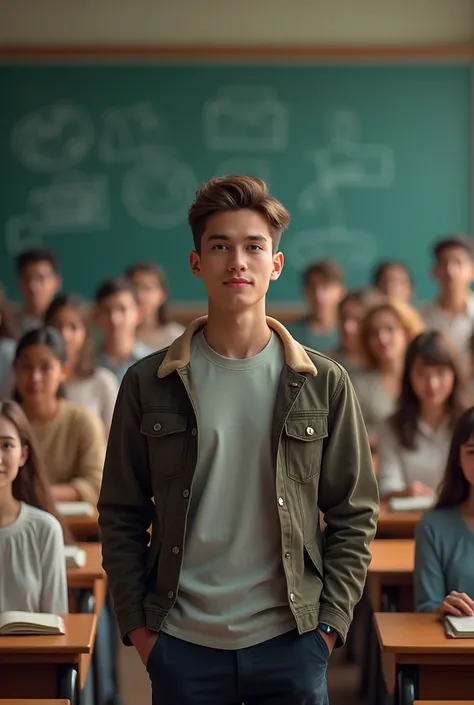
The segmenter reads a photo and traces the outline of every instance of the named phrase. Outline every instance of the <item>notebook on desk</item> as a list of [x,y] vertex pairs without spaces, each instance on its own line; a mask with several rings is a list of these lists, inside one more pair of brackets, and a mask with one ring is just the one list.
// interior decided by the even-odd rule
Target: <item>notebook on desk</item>
[[42,613],[33,613],[22,611],[7,611],[0,614],[0,636],[28,635],[60,635],[65,634],[65,628],[63,620],[60,616],[52,614]]
[[75,502],[60,502],[56,503],[56,508],[59,514],[66,517],[94,516],[95,511],[93,505],[87,502],[79,501]]
[[447,615],[444,621],[444,625],[447,636],[454,638],[474,638],[474,617],[465,615],[467,616],[458,617],[450,615]]
[[65,551],[66,568],[81,568],[85,566],[87,559],[87,554],[85,550],[79,547],[74,545],[65,546],[64,553]]
[[434,496],[415,496],[411,497],[393,497],[388,500],[388,507],[390,511],[396,512],[425,511],[432,508],[435,500]]

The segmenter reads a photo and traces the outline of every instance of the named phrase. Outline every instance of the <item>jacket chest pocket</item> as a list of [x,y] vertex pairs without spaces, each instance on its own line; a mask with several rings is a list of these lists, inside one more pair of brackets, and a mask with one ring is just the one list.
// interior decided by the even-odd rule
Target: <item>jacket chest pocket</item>
[[185,470],[186,434],[188,419],[187,415],[169,412],[149,412],[142,415],[140,432],[147,438],[148,454],[151,471],[157,474],[159,478],[170,479],[183,475]]
[[287,475],[292,479],[298,482],[305,482],[319,474],[321,465],[324,438],[328,436],[327,421],[327,415],[305,416],[290,415],[285,424],[284,438]]

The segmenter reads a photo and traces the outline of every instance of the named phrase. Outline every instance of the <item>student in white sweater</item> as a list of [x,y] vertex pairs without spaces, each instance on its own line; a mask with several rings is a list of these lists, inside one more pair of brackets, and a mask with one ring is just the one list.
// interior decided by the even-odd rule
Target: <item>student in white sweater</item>
[[20,406],[12,401],[0,401],[0,613],[12,610],[61,614],[68,613],[68,602],[63,528],[55,514],[54,505],[42,471],[31,428]]
[[410,345],[407,351],[401,386],[401,395],[395,413],[388,420],[381,422],[378,428],[379,454],[378,475],[380,494],[383,499],[398,496],[433,495],[442,478],[448,455],[454,425],[469,403],[467,381],[460,355],[452,342],[439,331],[427,331],[417,336]]
[[64,384],[65,396],[69,401],[86,408],[102,420],[108,435],[118,390],[118,382],[115,375],[109,370],[96,364],[94,358],[92,329],[88,306],[80,298],[73,295],[62,294],[55,297],[45,315],[45,325],[57,328],[61,333],[66,344],[68,360],[68,375]]

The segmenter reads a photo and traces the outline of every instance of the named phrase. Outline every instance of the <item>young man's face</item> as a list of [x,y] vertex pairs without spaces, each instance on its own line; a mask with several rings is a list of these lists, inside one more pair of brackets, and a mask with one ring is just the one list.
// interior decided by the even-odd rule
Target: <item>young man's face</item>
[[29,309],[41,315],[43,315],[57,292],[61,287],[61,279],[52,266],[50,262],[46,261],[27,263],[23,268],[19,276],[19,286],[22,296],[26,303]]
[[209,298],[213,305],[222,309],[237,311],[252,307],[264,298],[271,280],[277,279],[281,272],[284,259],[282,253],[274,254],[271,233],[266,218],[256,211],[243,209],[218,213],[209,218],[201,242],[201,253],[191,252],[190,257],[191,268],[195,277],[202,278]]
[[456,246],[445,247],[439,254],[437,262],[434,268],[434,275],[444,291],[459,291],[467,289],[473,280],[474,274],[474,264],[469,254],[464,248]]
[[140,311],[137,303],[132,293],[126,291],[122,291],[108,296],[98,303],[96,319],[99,326],[102,330],[105,337],[109,340],[113,341],[123,337],[129,337],[134,335],[137,326],[140,320]]
[[339,303],[343,297],[345,292],[341,283],[322,274],[314,273],[311,276],[304,289],[304,293],[309,305],[311,312],[318,317],[336,316]]

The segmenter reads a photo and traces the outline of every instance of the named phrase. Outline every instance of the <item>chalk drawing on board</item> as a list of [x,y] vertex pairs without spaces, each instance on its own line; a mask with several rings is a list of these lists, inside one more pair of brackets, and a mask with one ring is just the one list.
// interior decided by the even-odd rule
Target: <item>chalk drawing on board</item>
[[276,93],[271,87],[261,86],[222,86],[214,98],[204,103],[203,112],[204,145],[211,151],[224,152],[248,151],[261,152],[280,152],[286,149],[288,142],[288,131],[289,115],[287,106],[278,97]]
[[11,148],[13,152],[26,168],[34,172],[50,173],[74,167],[81,163],[93,146],[94,140],[94,126],[86,111],[80,106],[64,101],[42,107],[26,115],[13,127],[11,135]]
[[360,124],[357,116],[352,110],[339,110],[328,117],[328,145],[309,154],[316,173],[315,179],[305,187],[298,200],[298,206],[301,211],[315,214],[330,202],[340,198],[340,190],[344,188],[371,189],[387,189],[393,184],[395,176],[394,152],[388,145],[365,143],[361,140]]
[[288,260],[295,269],[301,270],[307,267],[312,261],[322,259],[337,259],[343,267],[365,270],[373,265],[378,255],[378,248],[376,240],[370,233],[353,229],[347,229],[343,227],[329,226],[301,231],[292,238],[285,250]]
[[38,246],[43,244],[42,234],[37,227],[32,214],[23,214],[21,215],[14,215],[7,219],[5,226],[5,242],[8,253],[13,256],[19,254],[22,250],[33,247]]
[[198,182],[191,166],[172,158],[162,158],[141,162],[131,167],[124,177],[122,184],[122,200],[125,208],[130,216],[142,225],[150,228],[163,229],[176,227],[186,221],[189,205],[193,200],[198,186]]
[[264,158],[254,157],[235,157],[224,161],[219,164],[215,172],[215,176],[224,176],[240,174],[259,178],[269,184],[271,179],[271,167],[269,161]]
[[49,233],[68,231],[79,231],[77,232],[104,230],[108,228],[109,222],[109,186],[107,177],[101,174],[89,176],[79,172],[69,172],[56,177],[49,185],[35,188],[30,192],[27,203],[29,212],[33,214],[42,232]]
[[134,105],[108,108],[101,116],[102,124],[102,129],[98,145],[100,159],[107,163],[119,163],[139,160],[150,155],[150,152],[161,153],[166,149],[166,132],[165,121],[150,102],[141,102]]

